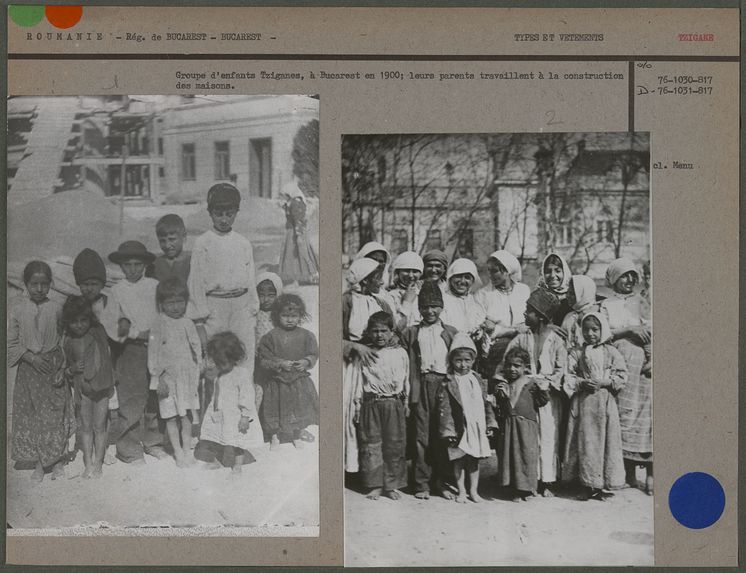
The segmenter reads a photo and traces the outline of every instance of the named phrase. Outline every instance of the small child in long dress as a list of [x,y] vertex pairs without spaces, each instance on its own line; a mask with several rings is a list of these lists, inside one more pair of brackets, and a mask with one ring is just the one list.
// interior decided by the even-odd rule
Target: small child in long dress
[[214,335],[207,344],[207,357],[213,362],[218,373],[211,400],[204,413],[200,435],[200,442],[197,448],[201,461],[207,462],[207,469],[220,469],[222,465],[219,460],[232,465],[232,476],[242,474],[242,464],[255,461],[249,449],[264,444],[255,404],[255,393],[251,375],[245,366],[239,365],[246,359],[246,348],[233,332],[221,332]]
[[297,449],[303,448],[303,442],[315,442],[315,436],[307,430],[308,426],[318,424],[319,409],[318,394],[309,373],[318,358],[318,343],[313,333],[298,325],[309,318],[303,300],[296,294],[284,294],[277,298],[272,308],[272,317],[275,328],[262,337],[256,352],[263,379],[259,385],[265,388],[262,409],[265,430],[270,436],[270,450],[278,450],[281,436],[288,437]]
[[107,335],[102,326],[98,323],[91,304],[88,299],[82,296],[70,296],[62,308],[62,322],[64,333],[62,346],[67,360],[66,377],[71,381],[80,425],[80,437],[85,467],[82,478],[101,478],[104,459],[108,443],[107,418],[110,397],[114,394],[114,380],[112,363]]
[[487,394],[487,384],[472,368],[477,355],[476,347],[470,337],[463,333],[458,333],[454,338],[449,352],[450,370],[447,381],[439,393],[440,436],[448,442],[448,457],[453,463],[454,475],[458,490],[456,502],[465,503],[467,499],[465,471],[469,476],[468,497],[476,504],[484,500],[478,495],[479,469],[479,460],[491,456],[491,449],[489,439],[497,428],[492,405]]
[[523,348],[513,347],[505,355],[503,361],[503,378],[499,378],[496,390],[499,430],[497,449],[498,459],[498,480],[501,486],[513,488],[513,502],[526,501],[535,494],[538,486],[539,449],[539,409],[546,404],[549,398],[546,390],[542,390],[536,382],[528,375],[531,370],[531,359],[529,353]]
[[569,355],[564,390],[571,398],[571,403],[562,475],[563,481],[577,480],[588,489],[588,498],[603,501],[611,494],[602,490],[623,487],[625,478],[620,421],[616,397],[627,382],[627,367],[621,354],[611,343],[611,330],[605,317],[598,312],[589,312],[582,320],[582,331],[585,342],[584,347],[572,349]]
[[160,417],[166,422],[166,430],[173,449],[177,466],[184,467],[193,464],[192,445],[192,423],[199,423],[199,401],[198,388],[202,362],[202,351],[201,342],[194,323],[185,316],[189,295],[186,284],[179,278],[174,277],[159,283],[155,292],[160,312],[151,330],[148,351],[148,367],[150,374],[150,389],[157,392]]

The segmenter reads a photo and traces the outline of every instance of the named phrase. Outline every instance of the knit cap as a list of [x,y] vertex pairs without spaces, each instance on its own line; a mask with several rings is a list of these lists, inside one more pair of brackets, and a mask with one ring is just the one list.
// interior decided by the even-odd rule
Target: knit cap
[[418,297],[418,306],[421,307],[434,306],[442,308],[444,307],[442,292],[440,286],[434,281],[425,280],[422,284]]
[[541,314],[550,322],[552,321],[561,303],[557,296],[545,289],[540,288],[533,291],[530,295],[526,303]]

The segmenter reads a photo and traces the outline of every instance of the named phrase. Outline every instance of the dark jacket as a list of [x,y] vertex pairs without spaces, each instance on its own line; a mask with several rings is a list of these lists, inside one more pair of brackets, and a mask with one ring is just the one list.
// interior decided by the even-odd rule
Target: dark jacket
[[[463,435],[465,424],[463,408],[459,389],[454,374],[449,374],[446,381],[441,388],[437,396],[438,408],[438,419],[439,437],[444,439],[455,438],[459,443]],[[487,382],[474,372],[480,383],[484,404],[486,424],[487,429],[498,427],[492,404],[487,392]]]
[[[421,386],[420,382],[421,370],[421,357],[418,339],[419,329],[419,325],[404,328],[400,336],[402,345],[408,353],[409,357],[410,379],[410,404],[414,404],[418,403],[421,395]],[[441,334],[446,346],[446,349],[450,349],[452,341],[457,332],[457,328],[441,323],[443,330]]]

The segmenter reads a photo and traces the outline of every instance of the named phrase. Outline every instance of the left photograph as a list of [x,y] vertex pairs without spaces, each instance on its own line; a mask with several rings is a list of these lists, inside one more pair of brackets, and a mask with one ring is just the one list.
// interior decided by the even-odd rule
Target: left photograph
[[156,534],[178,527],[187,535],[319,536],[318,218],[319,104],[318,96],[176,96],[122,96],[12,97],[7,100],[7,470],[6,511],[8,535],[128,534],[135,528]]

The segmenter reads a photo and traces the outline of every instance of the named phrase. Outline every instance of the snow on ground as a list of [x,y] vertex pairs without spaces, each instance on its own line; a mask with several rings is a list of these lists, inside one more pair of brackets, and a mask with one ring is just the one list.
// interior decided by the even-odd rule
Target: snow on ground
[[513,503],[495,484],[496,463],[494,456],[480,466],[480,494],[488,500],[480,504],[459,504],[436,496],[426,501],[416,500],[413,495],[405,495],[397,502],[383,497],[376,501],[367,500],[363,493],[350,489],[345,490],[345,565],[349,567],[376,566],[424,567],[429,566],[608,566],[653,565],[653,499],[637,489],[620,490],[606,502],[576,500],[570,491],[550,499],[536,497],[527,502]]

